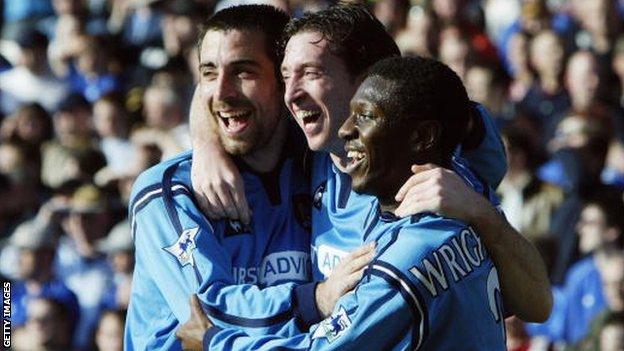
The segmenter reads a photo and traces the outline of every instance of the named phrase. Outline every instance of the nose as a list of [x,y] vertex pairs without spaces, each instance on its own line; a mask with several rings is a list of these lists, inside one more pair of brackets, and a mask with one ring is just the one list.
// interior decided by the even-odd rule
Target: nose
[[343,124],[339,130],[338,133],[339,137],[347,141],[350,140],[355,139],[357,136],[357,129],[354,122],[354,117],[352,113]]
[[226,74],[220,74],[217,78],[215,90],[213,96],[214,100],[219,101],[226,101],[237,96],[237,88],[235,82]]
[[295,77],[288,78],[284,82],[284,87],[285,91],[284,95],[284,99],[285,105],[289,107],[293,104],[300,100],[305,93],[301,87],[300,80]]

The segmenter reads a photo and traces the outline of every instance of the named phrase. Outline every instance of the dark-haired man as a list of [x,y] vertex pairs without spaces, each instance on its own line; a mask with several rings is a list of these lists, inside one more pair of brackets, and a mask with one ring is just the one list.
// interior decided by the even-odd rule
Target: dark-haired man
[[[339,133],[346,142],[345,150],[348,154],[347,172],[351,176],[353,189],[359,193],[375,196],[378,201],[369,204],[367,220],[363,224],[364,242],[377,242],[377,256],[369,265],[363,278],[354,291],[339,299],[330,317],[311,327],[310,332],[289,338],[273,336],[250,337],[240,330],[210,327],[204,340],[204,349],[230,349],[243,350],[273,349],[434,350],[505,350],[504,320],[497,272],[477,233],[464,222],[426,212],[402,219],[391,214],[399,205],[393,196],[411,175],[410,165],[429,163],[452,168],[454,150],[463,139],[467,128],[470,103],[460,79],[450,68],[433,59],[396,57],[383,60],[372,67],[351,101],[351,113]],[[459,170],[461,176],[468,184],[478,181],[468,172]]]
[[[312,213],[312,266],[314,279],[320,281],[328,277],[342,257],[362,243],[362,226],[367,214],[366,208],[375,198],[351,192],[351,180],[345,172],[347,156],[337,132],[348,115],[350,100],[369,66],[384,58],[399,55],[399,49],[380,23],[361,6],[348,5],[333,7],[292,21],[286,28],[286,48],[281,69],[285,85],[285,102],[292,115],[304,132],[310,148],[316,152],[312,164],[312,187],[314,202]],[[483,201],[450,171],[437,167],[419,173],[406,182],[399,195],[408,195],[396,212],[405,215],[426,211],[441,212],[453,217],[464,219],[478,229],[488,250],[499,268],[506,305],[521,318],[531,321],[544,321],[550,312],[551,296],[545,268],[537,251],[485,202],[480,207],[471,205]],[[205,122],[201,115],[192,115],[193,144],[200,151],[193,168],[194,184],[200,204],[204,198],[208,214],[233,218],[244,218],[245,209],[243,188],[231,168],[217,166],[220,162],[226,166],[229,162],[207,136]],[[506,168],[502,146],[490,118],[482,118],[485,112],[480,106],[471,111],[473,131],[463,145],[463,156],[469,159],[471,167],[490,185],[495,187],[501,180]],[[335,301],[321,295],[323,291],[316,290],[320,311],[326,315],[333,306],[322,306],[324,300]],[[465,168],[459,161],[455,166]],[[206,182],[204,177],[216,179]]]
[[[282,111],[281,97],[283,92],[275,68],[278,61],[276,43],[289,17],[271,6],[251,5],[224,9],[209,19],[200,44],[200,101],[208,108],[218,127],[218,134],[227,152],[234,157],[238,168],[242,173],[250,204],[255,210],[252,225],[248,226],[238,221],[208,221],[196,207],[191,193],[190,168],[194,154],[188,152],[147,170],[136,180],[130,204],[130,217],[136,250],[136,264],[125,336],[125,347],[132,350],[145,349],[171,350],[181,348],[173,334],[179,323],[189,318],[188,297],[197,292],[204,308],[221,327],[250,327],[249,333],[293,333],[298,331],[295,316],[319,320],[314,305],[314,285],[294,285],[310,281],[308,198],[308,188],[297,161],[301,154],[303,140],[297,141],[296,127],[291,128]],[[356,282],[359,278],[344,279]]]

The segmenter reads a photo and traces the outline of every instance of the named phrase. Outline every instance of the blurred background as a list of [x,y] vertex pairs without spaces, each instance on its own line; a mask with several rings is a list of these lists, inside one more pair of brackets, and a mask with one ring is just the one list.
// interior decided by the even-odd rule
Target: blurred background
[[[200,22],[219,8],[250,2],[243,0],[0,0],[0,270],[1,277],[12,282],[13,349],[23,350],[120,350],[133,270],[133,245],[126,217],[129,193],[133,180],[142,170],[190,147],[187,112],[197,75],[196,39]],[[395,38],[404,55],[421,55],[438,58],[456,71],[463,80],[472,99],[488,107],[506,143],[509,171],[498,190],[506,216],[512,225],[538,247],[548,267],[556,303],[551,318],[544,324],[526,324],[513,317],[506,320],[509,350],[624,350],[624,127],[624,0],[379,0],[366,3]],[[333,1],[273,0],[268,2],[287,11],[294,17],[332,5]]]

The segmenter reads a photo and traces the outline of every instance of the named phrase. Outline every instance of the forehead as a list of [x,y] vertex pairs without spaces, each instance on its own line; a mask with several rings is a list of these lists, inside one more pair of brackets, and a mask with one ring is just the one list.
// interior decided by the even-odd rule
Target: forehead
[[308,65],[322,66],[343,65],[341,58],[331,52],[331,45],[329,41],[323,37],[323,34],[313,31],[306,31],[293,35],[288,41],[285,49],[284,60],[282,64],[282,69],[296,69]]
[[265,45],[265,34],[259,31],[231,29],[224,31],[211,30],[207,31],[202,41],[200,56],[200,65],[209,63],[217,66],[223,65],[242,60],[248,60],[256,62],[263,65],[268,65],[272,67],[273,63],[267,55],[267,51]]
[[361,83],[354,96],[352,102],[372,104],[376,105],[379,108],[385,108],[384,100],[384,96],[392,91],[393,87],[390,81],[377,76],[371,76],[373,77],[368,77]]

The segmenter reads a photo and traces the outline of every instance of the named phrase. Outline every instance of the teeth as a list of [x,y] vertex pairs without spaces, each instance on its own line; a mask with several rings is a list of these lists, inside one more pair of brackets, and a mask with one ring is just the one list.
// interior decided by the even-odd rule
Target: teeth
[[353,151],[348,151],[347,156],[348,157],[356,160],[360,160],[364,158],[365,156],[365,154],[361,152],[352,150]]
[[220,112],[218,113],[220,117],[225,119],[232,118],[236,118],[245,116],[249,114],[249,111],[235,111],[231,112]]
[[296,112],[296,117],[300,119],[304,119],[304,118],[313,116],[321,113],[317,111],[308,111],[302,110]]

